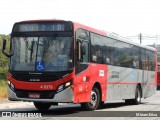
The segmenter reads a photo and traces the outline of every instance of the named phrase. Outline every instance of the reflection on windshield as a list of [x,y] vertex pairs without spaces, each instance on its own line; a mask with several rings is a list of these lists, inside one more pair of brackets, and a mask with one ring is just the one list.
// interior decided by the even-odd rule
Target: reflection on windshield
[[12,39],[12,51],[14,51],[14,56],[11,57],[11,61],[10,68],[11,70],[20,71],[64,71],[72,68],[73,67],[72,56],[72,45],[73,41],[71,37],[29,37],[25,38],[21,37],[16,37]]

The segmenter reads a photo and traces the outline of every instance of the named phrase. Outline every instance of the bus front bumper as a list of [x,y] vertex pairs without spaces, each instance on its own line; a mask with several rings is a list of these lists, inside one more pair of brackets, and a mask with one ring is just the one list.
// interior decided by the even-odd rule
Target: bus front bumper
[[17,97],[16,93],[14,91],[13,92],[9,86],[8,87],[8,99],[12,101],[20,101],[35,102],[53,102],[60,103],[73,102],[73,92],[71,88],[69,87],[62,91],[58,93],[56,93],[54,97],[52,98],[54,99],[37,99],[33,98],[35,99],[31,98],[21,98]]

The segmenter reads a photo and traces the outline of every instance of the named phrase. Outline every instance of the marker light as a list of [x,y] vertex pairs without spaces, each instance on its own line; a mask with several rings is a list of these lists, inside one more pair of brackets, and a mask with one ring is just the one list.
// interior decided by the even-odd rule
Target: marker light
[[12,84],[10,83],[12,82],[8,81],[8,85]]
[[87,80],[86,76],[83,77],[83,82],[86,82]]
[[10,82],[10,87],[14,92],[14,88],[15,88],[13,84],[11,83]]

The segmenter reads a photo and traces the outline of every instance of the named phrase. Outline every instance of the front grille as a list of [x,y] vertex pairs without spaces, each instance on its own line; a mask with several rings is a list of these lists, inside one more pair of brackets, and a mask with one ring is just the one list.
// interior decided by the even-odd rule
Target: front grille
[[36,94],[40,94],[40,98],[38,99],[53,99],[56,93],[56,91],[35,91],[31,90],[33,91],[29,90],[20,90],[16,89],[15,92],[17,96],[17,97],[22,98],[29,98],[29,94],[32,93]]
[[51,81],[58,80],[58,77],[54,75],[50,75],[38,74],[28,75],[30,74],[17,74],[19,75],[14,75],[13,78],[17,80],[22,81],[37,82],[35,81],[39,82],[39,81],[43,82],[47,82]]

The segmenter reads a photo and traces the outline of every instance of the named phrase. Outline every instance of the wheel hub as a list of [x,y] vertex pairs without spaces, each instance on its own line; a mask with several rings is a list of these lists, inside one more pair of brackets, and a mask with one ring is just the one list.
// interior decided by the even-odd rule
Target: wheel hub
[[91,93],[91,100],[90,104],[91,106],[95,106],[97,101],[97,95],[93,90]]

